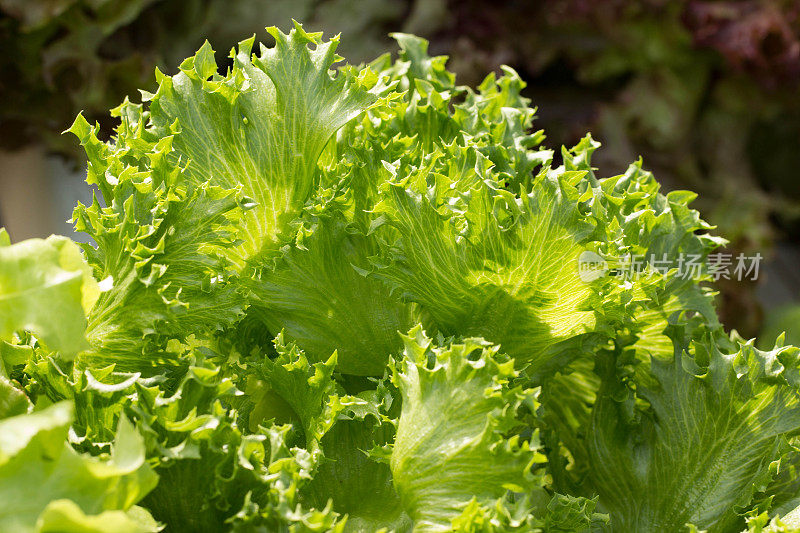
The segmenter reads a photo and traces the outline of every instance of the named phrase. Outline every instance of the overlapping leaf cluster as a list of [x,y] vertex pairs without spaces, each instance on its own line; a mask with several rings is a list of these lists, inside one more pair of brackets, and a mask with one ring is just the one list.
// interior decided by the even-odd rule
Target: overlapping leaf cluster
[[[702,259],[722,242],[688,205],[694,195],[680,190],[663,196],[653,176],[636,161],[623,175],[601,178],[590,165],[598,143],[588,136],[556,157],[533,127],[534,110],[520,94],[524,82],[509,68],[473,89],[457,85],[441,57],[429,57],[425,40],[399,34],[400,59],[382,56],[368,66],[335,68],[337,38],[327,41],[296,26],[287,34],[270,28],[276,44],[253,53],[253,38],[231,51],[232,66],[221,76],[210,44],[182,63],[175,77],[157,73],[158,89],[111,111],[121,121],[115,137],[105,143],[81,116],[71,128],[89,155],[88,182],[97,185],[103,198],[75,210],[74,223],[97,242],[83,249],[61,238],[0,245],[0,417],[0,491],[37,481],[36,504],[0,512],[2,528],[30,531],[332,531],[576,531],[787,530],[799,494],[794,478],[800,422],[800,351],[781,342],[766,352],[720,329],[703,267],[690,277],[646,263],[625,269],[632,257],[654,257],[677,265],[684,255]],[[607,266],[586,276],[585,257]]]

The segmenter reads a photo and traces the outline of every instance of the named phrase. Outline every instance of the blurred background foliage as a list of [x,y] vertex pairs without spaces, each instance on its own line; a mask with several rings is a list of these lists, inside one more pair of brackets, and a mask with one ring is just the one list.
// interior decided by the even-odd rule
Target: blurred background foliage
[[369,60],[394,47],[389,32],[412,32],[431,40],[431,53],[450,55],[449,66],[464,84],[478,84],[487,73],[508,63],[529,83],[526,93],[540,109],[536,127],[545,129],[551,146],[572,145],[588,130],[605,145],[594,158],[603,175],[614,175],[641,155],[667,189],[688,188],[700,194],[695,206],[731,241],[726,253],[762,254],[765,258],[757,282],[719,280],[723,320],[748,338],[762,331],[768,339],[784,329],[800,343],[800,175],[800,2],[796,0],[528,0],[0,0],[0,225],[8,225],[16,239],[70,230],[63,221],[86,190],[79,187],[81,158],[76,144],[62,134],[80,110],[109,134],[112,126],[107,110],[138,90],[154,88],[154,67],[171,73],[208,38],[218,53],[218,62],[235,43],[254,33],[265,39],[264,25],[287,26],[290,17],[302,21],[309,29],[342,34],[340,52],[351,64]]

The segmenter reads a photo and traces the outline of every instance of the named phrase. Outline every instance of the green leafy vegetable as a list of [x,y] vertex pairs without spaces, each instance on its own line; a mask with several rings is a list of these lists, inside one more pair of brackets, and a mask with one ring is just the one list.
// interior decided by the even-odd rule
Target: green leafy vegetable
[[447,348],[433,348],[418,326],[406,339],[404,357],[395,375],[395,381],[402,394],[402,408],[390,461],[394,483],[418,531],[446,530],[471,501],[489,507],[508,491],[525,494],[542,484],[533,474],[533,466],[545,458],[534,449],[538,444],[535,437],[521,441],[518,436],[506,437],[517,428],[516,413],[523,403],[531,412],[536,409],[533,391],[507,387],[508,380],[515,377],[512,361],[500,362],[494,360],[498,348],[487,346],[483,340],[466,339],[463,344],[454,344]]
[[91,308],[99,293],[97,285],[76,244],[63,237],[53,236],[45,240],[34,239],[11,245],[6,232],[0,228],[0,341],[9,340],[16,331],[27,330],[41,337],[43,342],[66,355],[71,355],[87,346],[84,334],[86,327],[85,313]]
[[120,418],[116,439],[112,445],[110,458],[102,460],[77,454],[67,441],[67,432],[72,418],[72,408],[68,402],[62,402],[38,412],[14,416],[0,421],[0,490],[3,502],[0,508],[0,523],[5,531],[110,531],[115,527],[122,531],[149,532],[159,529],[146,511],[136,509],[132,506],[156,485],[157,477],[145,463],[144,446],[142,439],[127,419]]
[[[651,359],[649,371],[631,377],[636,384],[636,394],[649,404],[636,420],[629,420],[632,398],[614,399],[611,391],[618,387],[613,359],[602,362],[610,374],[603,378],[591,423],[590,478],[607,505],[613,522],[628,530],[676,530],[688,522],[705,529],[724,530],[734,526],[737,518],[735,508],[748,505],[754,491],[768,474],[770,462],[775,461],[782,436],[795,431],[800,423],[800,396],[795,375],[800,353],[797,348],[777,346],[769,352],[759,351],[749,343],[741,345],[736,353],[725,353],[706,333],[701,339],[686,341],[684,332],[677,328],[671,332],[675,340],[675,353],[670,361]],[[630,507],[630,501],[638,501],[635,508]]]
[[[599,177],[591,159],[599,144],[588,135],[575,147],[561,149],[560,165],[533,127],[534,110],[520,93],[525,83],[509,68],[473,89],[457,85],[442,57],[428,57],[426,41],[399,33],[400,58],[383,56],[366,66],[337,68],[336,43],[297,25],[287,34],[270,28],[276,44],[253,54],[254,38],[231,52],[232,67],[222,76],[208,42],[171,77],[157,72],[158,89],[111,111],[121,121],[111,141],[98,140],[98,128],[79,116],[70,129],[88,153],[88,182],[97,185],[103,198],[76,208],[73,223],[97,243],[80,248],[62,237],[13,244],[0,234],[0,501],[1,528],[24,531],[398,531],[753,531],[790,530],[800,496],[795,474],[800,463],[800,350],[782,343],[763,351],[722,329],[715,311],[706,258],[723,242],[689,205],[695,195],[682,190],[663,194],[640,160],[619,176]],[[689,277],[679,266],[689,256],[698,266]]]

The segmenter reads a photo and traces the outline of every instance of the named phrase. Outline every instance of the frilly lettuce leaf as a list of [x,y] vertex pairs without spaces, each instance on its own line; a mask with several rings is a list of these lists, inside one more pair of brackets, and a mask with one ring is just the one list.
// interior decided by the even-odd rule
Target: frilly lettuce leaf
[[471,339],[441,347],[435,347],[418,325],[405,338],[404,357],[398,361],[393,374],[393,381],[402,393],[402,408],[397,425],[397,432],[389,460],[395,487],[406,510],[414,522],[415,531],[449,531],[453,521],[473,499],[481,506],[490,506],[508,491],[523,493],[540,486],[542,473],[537,466],[546,460],[539,450],[538,436],[535,432],[525,440],[514,434],[519,424],[516,418],[518,409],[536,410],[535,390],[509,386],[509,381],[516,377],[512,360],[498,360],[497,348],[480,339]]
[[[210,359],[218,356],[207,349],[172,343],[171,347],[183,361],[171,376],[142,377],[139,373],[116,372],[113,367],[78,370],[59,369],[51,358],[39,361],[32,373],[51,382],[61,382],[48,390],[48,395],[55,396],[81,390],[74,398],[77,414],[70,434],[74,445],[96,454],[106,448],[109,430],[118,418],[131,417],[141,429],[147,454],[159,476],[159,484],[141,503],[157,520],[178,531],[220,531],[238,524],[242,527],[265,527],[269,530],[292,527],[313,531],[328,531],[344,521],[331,508],[299,507],[298,490],[312,478],[321,458],[314,436],[307,441],[305,427],[287,411],[280,412],[280,423],[252,406],[264,398],[258,393],[263,387],[256,383],[248,395]],[[320,434],[332,423],[331,404],[326,395],[332,379],[318,375],[320,388],[315,387],[314,373],[298,361],[300,354],[295,351],[287,355],[295,362],[266,375],[255,366],[236,378],[242,380],[243,390],[251,375],[269,379],[310,417],[309,431],[319,428]],[[319,400],[316,412],[312,412],[313,398]],[[305,390],[306,396],[292,398]]]
[[800,529],[800,507],[796,507],[787,512],[784,516],[783,514],[770,519],[768,512],[762,512],[758,513],[758,508],[747,517],[747,533],[797,533]]
[[173,77],[158,74],[159,89],[149,99],[151,134],[162,138],[177,130],[169,160],[186,165],[186,180],[197,184],[209,182],[226,189],[240,188],[256,204],[242,220],[242,246],[229,250],[234,263],[241,267],[248,258],[273,245],[311,193],[315,185],[317,159],[331,136],[342,126],[374,103],[378,97],[369,92],[376,81],[347,68],[332,74],[332,65],[342,59],[335,52],[339,40],[322,41],[320,33],[306,33],[297,22],[287,35],[275,28],[267,28],[277,43],[273,48],[262,47],[259,54],[251,54],[255,38],[240,43],[238,51],[232,51],[233,67],[225,78],[218,74],[213,50],[207,42],[193,57],[182,62],[180,73]]
[[301,499],[318,508],[324,508],[330,499],[333,511],[346,516],[345,531],[371,532],[386,529],[399,532],[410,531],[413,524],[408,516],[394,487],[391,470],[386,463],[370,456],[369,451],[390,441],[394,434],[394,428],[389,424],[382,424],[375,418],[348,417],[339,419],[320,441],[325,455],[313,477],[301,490]]
[[[592,226],[584,222],[577,208],[578,193],[574,185],[580,173],[545,173],[539,177],[534,191],[518,197],[485,181],[477,181],[468,187],[455,183],[456,194],[441,193],[448,190],[447,183],[437,183],[435,175],[429,177],[413,174],[396,184],[389,184],[385,199],[377,208],[397,230],[397,238],[388,250],[387,265],[377,272],[407,298],[419,304],[436,328],[444,335],[480,336],[498,344],[523,367],[529,366],[536,370],[550,362],[548,350],[556,344],[593,332],[597,324],[591,303],[597,299],[594,289],[580,279],[578,258],[587,248]],[[429,189],[417,190],[413,183],[435,183]],[[479,156],[476,162],[476,172],[479,177],[482,170]]]
[[798,445],[798,437],[794,436],[787,441],[781,450],[781,459],[776,465],[775,477],[764,487],[759,487],[760,491],[756,496],[756,500],[761,499],[757,515],[764,514],[768,517],[783,516],[789,514],[800,506],[800,478],[798,474],[800,467],[800,449]]
[[388,466],[367,453],[376,446],[384,445],[394,436],[394,428],[388,420],[388,408],[392,403],[391,393],[379,382],[376,390],[368,389],[355,396],[348,395],[333,377],[338,355],[334,353],[326,362],[310,364],[305,355],[296,345],[286,343],[283,335],[279,333],[274,342],[277,357],[260,361],[251,358],[246,366],[248,403],[254,403],[249,409],[248,421],[251,428],[270,422],[291,423],[300,437],[292,440],[301,442],[313,457],[313,470],[306,481],[299,485],[299,502],[317,509],[330,509],[340,517],[346,531],[375,531],[385,528],[401,531],[408,529],[411,524],[392,485],[392,476]]
[[[89,157],[89,183],[103,179],[104,207],[95,199],[91,206],[78,205],[73,216],[76,228],[91,235],[98,246],[84,245],[84,250],[96,276],[109,284],[89,314],[87,336],[92,347],[81,359],[88,366],[105,366],[113,362],[120,370],[145,371],[170,358],[164,347],[170,338],[184,339],[191,334],[209,333],[235,322],[243,313],[242,297],[230,281],[229,264],[221,255],[236,240],[236,224],[242,213],[242,200],[236,191],[229,191],[207,184],[196,187],[180,186],[182,171],[166,164],[165,160],[171,149],[171,137],[157,142],[133,142],[126,137],[133,131],[141,133],[145,119],[141,107],[126,103],[117,110],[123,118],[115,145],[106,145],[97,139],[98,127],[89,125],[80,115],[69,131],[79,138]],[[130,163],[134,149],[152,164],[141,169]]]
[[402,345],[398,331],[406,331],[411,326],[411,310],[381,281],[367,276],[365,270],[369,268],[368,256],[378,252],[374,237],[349,229],[343,217],[335,213],[330,216],[321,215],[308,230],[309,234],[301,241],[286,246],[272,267],[266,267],[253,285],[254,298],[250,312],[261,320],[272,331],[282,331],[299,345],[315,361],[325,361],[335,350],[338,355],[338,369],[344,373],[360,375],[382,375],[390,355],[397,352]]
[[595,511],[597,504],[596,498],[592,499],[555,494],[549,500],[543,490],[537,498],[519,497],[515,499],[510,497],[498,500],[493,507],[480,506],[476,500],[472,500],[466,507],[460,516],[454,520],[452,530],[460,533],[531,532],[535,533],[564,532],[587,533],[591,531],[599,531],[603,526],[608,524],[608,516]]
[[274,359],[266,358],[248,365],[248,379],[246,392],[250,395],[254,405],[249,414],[249,427],[254,428],[266,421],[278,418],[282,423],[291,422],[296,423],[304,438],[306,448],[315,454],[319,452],[319,441],[334,423],[339,408],[331,401],[332,397],[337,397],[337,389],[332,375],[337,363],[337,353],[333,353],[326,362],[310,364],[304,353],[294,345],[285,343],[283,335],[279,333],[274,342],[278,356]]
[[155,532],[160,529],[148,513],[132,507],[156,486],[158,478],[145,462],[144,442],[127,418],[120,419],[109,459],[101,460],[76,453],[67,442],[67,434],[72,415],[72,407],[69,402],[61,402],[41,411],[11,417],[0,421],[0,528],[9,531],[103,531]]
[[762,486],[770,476],[770,464],[779,459],[781,439],[800,430],[800,392],[797,377],[799,350],[779,344],[767,352],[756,349],[751,342],[739,344],[735,351],[729,353],[706,328],[677,325],[667,330],[674,343],[674,355],[669,361],[654,357],[644,364],[650,368],[619,374],[626,357],[605,353],[597,363],[602,382],[592,415],[588,444],[591,464],[589,477],[615,527],[633,531],[676,530],[689,523],[711,531],[729,530],[739,519],[736,512],[749,504],[757,487]]

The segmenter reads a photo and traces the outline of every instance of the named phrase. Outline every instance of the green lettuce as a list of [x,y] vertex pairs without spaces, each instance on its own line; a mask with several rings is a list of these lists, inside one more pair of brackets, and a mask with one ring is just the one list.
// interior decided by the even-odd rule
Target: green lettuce
[[157,476],[145,462],[144,442],[126,417],[119,420],[116,438],[110,448],[110,457],[101,459],[79,454],[70,445],[67,439],[73,407],[65,401],[33,413],[11,416],[0,421],[0,490],[2,497],[0,508],[0,524],[3,530],[26,532],[69,531],[99,531],[152,532],[161,530],[148,512],[135,506],[158,482]]
[[52,236],[45,240],[33,239],[12,245],[6,231],[0,228],[0,341],[9,340],[15,332],[26,330],[41,337],[43,343],[67,356],[73,355],[87,346],[85,332],[87,325],[86,312],[98,297],[99,291],[90,269],[83,258],[77,245],[64,237]]
[[[618,175],[602,176],[591,160],[600,144],[589,135],[559,152],[547,147],[518,73],[506,67],[474,88],[457,85],[444,57],[430,57],[424,39],[396,33],[400,56],[383,55],[365,66],[338,65],[337,36],[328,41],[296,24],[287,34],[271,27],[272,47],[241,41],[223,75],[208,42],[173,75],[156,72],[157,88],[110,111],[120,124],[109,141],[80,115],[69,129],[88,153],[87,181],[100,192],[90,205],[77,205],[72,222],[94,242],[81,247],[59,236],[13,244],[0,233],[0,492],[0,529],[31,531],[387,532],[790,531],[797,517],[800,416],[799,350],[779,341],[768,351],[725,331],[717,318],[707,259],[724,242],[689,204],[696,195],[685,191],[664,192],[639,160]],[[676,267],[687,256],[699,265],[690,277]]]
[[535,390],[508,387],[508,381],[514,379],[513,361],[495,360],[498,348],[480,339],[465,339],[463,343],[437,349],[418,326],[405,339],[406,348],[392,378],[402,394],[402,408],[392,449],[390,462],[395,486],[418,531],[444,531],[472,503],[489,507],[510,491],[525,494],[541,486],[541,472],[535,467],[547,460],[538,450],[538,438],[535,433],[523,439],[513,433],[525,426],[516,420],[517,411],[523,408],[532,412],[536,410]]

